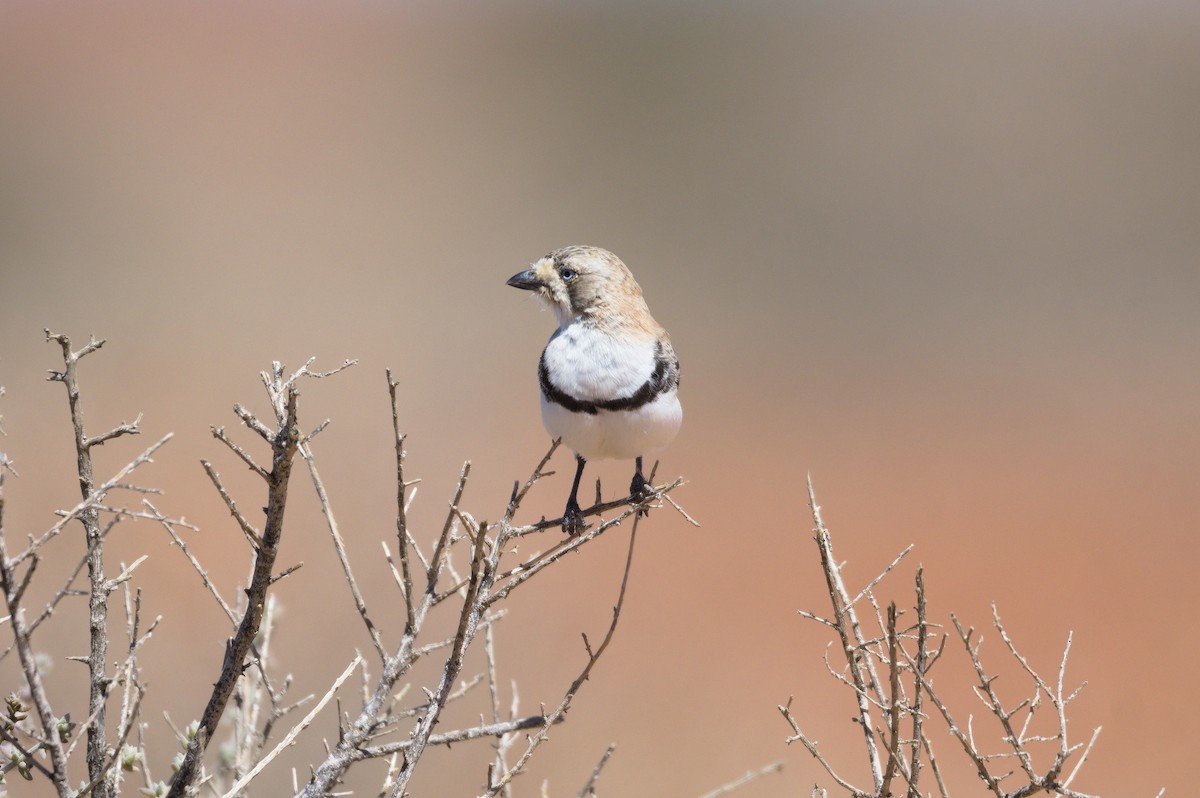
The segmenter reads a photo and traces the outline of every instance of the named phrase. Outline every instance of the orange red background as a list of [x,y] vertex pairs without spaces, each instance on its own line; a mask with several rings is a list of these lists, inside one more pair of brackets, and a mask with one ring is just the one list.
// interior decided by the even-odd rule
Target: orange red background
[[[167,430],[177,435],[140,479],[167,489],[159,505],[202,526],[191,542],[229,597],[247,573],[247,549],[197,462],[210,458],[247,508],[262,494],[209,432],[209,424],[235,429],[234,401],[266,412],[256,373],[273,361],[361,364],[302,393],[304,419],[334,419],[315,451],[368,601],[394,641],[401,608],[377,542],[393,539],[394,492],[385,366],[398,372],[411,475],[423,478],[413,515],[426,541],[440,523],[462,460],[474,462],[464,506],[493,519],[548,445],[538,420],[534,362],[553,322],[503,280],[555,246],[584,242],[612,248],[630,265],[683,360],[684,432],[664,456],[659,475],[689,477],[676,497],[704,526],[695,530],[668,508],[643,525],[624,617],[612,646],[517,792],[574,796],[610,740],[619,745],[599,784],[602,795],[695,795],[778,758],[785,770],[744,789],[747,796],[804,794],[824,778],[774,709],[793,694],[798,718],[851,778],[866,781],[852,704],[820,663],[828,636],[795,613],[826,606],[803,485],[811,473],[850,580],[861,585],[911,542],[916,549],[880,594],[909,601],[913,565],[924,562],[933,616],[988,627],[992,600],[1029,658],[1052,675],[1069,629],[1075,636],[1067,682],[1090,681],[1072,714],[1075,740],[1105,728],[1075,788],[1108,796],[1186,795],[1196,734],[1197,485],[1200,445],[1200,159],[1200,10],[1187,3],[705,4],[454,5],[60,3],[9,3],[0,13],[0,376],[5,450],[22,474],[5,485],[8,535],[40,531],[77,498],[64,390],[42,379],[58,358],[41,328],[110,341],[81,367],[88,425],[95,433],[144,411],[143,436],[104,446],[98,468],[110,473]],[[517,681],[523,710],[554,704],[584,662],[580,631],[595,639],[607,625],[625,551],[621,532],[526,588],[497,632],[501,673]],[[159,729],[163,710],[180,726],[198,713],[218,666],[227,624],[161,531],[141,522],[116,533],[108,562],[151,554],[136,576],[148,614],[164,617],[143,658],[150,687],[146,718]],[[356,620],[305,472],[297,472],[281,564],[306,563],[279,586],[278,668],[295,674],[294,696],[323,691],[368,639]],[[59,658],[50,677],[63,702],[81,715],[83,668],[60,658],[86,650],[84,614],[66,607],[40,641]],[[476,795],[488,756],[463,747],[433,753],[414,795]],[[337,729],[325,715],[298,747],[264,775],[257,794],[282,795]],[[993,731],[965,687],[966,657],[952,646],[938,676],[982,736]],[[557,514],[568,490],[569,458],[558,456],[559,473],[531,495],[526,515]],[[40,588],[71,563],[78,540],[62,540]],[[628,482],[628,464],[598,465],[610,495]],[[156,778],[164,778],[172,744],[158,737],[149,749]],[[953,741],[936,725],[935,744],[945,762],[956,761]],[[1025,685],[1007,669],[1000,692],[1015,703]],[[364,766],[350,785],[370,795],[378,774]],[[988,629],[984,652],[1003,664],[998,637]],[[446,724],[473,722],[475,707],[455,709]],[[975,789],[964,769],[955,795]]]

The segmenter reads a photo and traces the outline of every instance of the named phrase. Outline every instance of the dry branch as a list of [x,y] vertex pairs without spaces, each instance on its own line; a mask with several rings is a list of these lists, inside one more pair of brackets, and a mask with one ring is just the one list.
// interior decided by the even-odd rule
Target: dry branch
[[[99,509],[93,505],[82,510],[77,516],[84,529],[90,587],[89,600],[89,630],[90,650],[87,662],[89,670],[88,727],[87,762],[91,793],[98,798],[109,798],[112,786],[105,777],[108,755],[106,724],[106,703],[111,680],[106,669],[108,638],[108,597],[112,589],[104,574],[103,553],[103,536],[99,518]],[[141,414],[131,423],[122,423],[106,432],[90,437],[86,434],[77,368],[79,360],[103,346],[104,341],[90,337],[88,344],[76,352],[72,350],[69,337],[45,329],[46,341],[56,341],[61,348],[64,368],[61,372],[51,371],[48,380],[62,382],[66,387],[75,443],[78,482],[82,500],[87,503],[95,493],[94,468],[91,453],[92,448],[120,436],[138,434]]]
[[[545,723],[539,731],[529,739],[526,749],[512,767],[496,782],[489,784],[486,796],[490,798],[500,792],[514,777],[522,772],[537,749],[547,739],[550,726],[557,722],[565,715],[575,695],[589,676],[595,665],[612,640],[621,614],[631,569],[638,524],[642,516],[635,514],[631,531],[625,566],[611,622],[600,644],[593,650],[584,634],[583,643],[588,656],[587,661],[580,673],[572,683],[555,709],[547,715]],[[652,471],[651,482],[654,475]]]
[[362,661],[360,656],[356,656],[321,699],[306,716],[289,731],[270,753],[258,760],[256,764],[226,792],[223,798],[234,798],[285,748],[291,745],[299,734],[310,725],[317,715],[327,704],[341,686]]
[[[24,611],[16,599],[16,584],[12,564],[7,555],[3,523],[4,502],[2,492],[4,475],[0,471],[0,589],[3,589],[11,627],[22,670],[40,722],[43,746],[49,749],[53,771],[48,774],[59,796],[63,797],[71,795],[67,778],[67,761],[61,741],[57,733],[58,720],[51,706],[23,619]],[[32,757],[26,754],[26,760],[32,762]]]
[[595,787],[601,773],[615,749],[617,744],[612,743],[605,750],[591,774],[579,792],[577,798],[593,798],[596,796]]
[[245,667],[246,657],[259,630],[281,538],[291,470],[300,437],[296,408],[298,393],[293,380],[283,381],[281,364],[274,363],[271,375],[263,374],[276,416],[277,430],[270,431],[248,411],[238,412],[245,424],[261,434],[265,431],[272,448],[272,468],[267,478],[268,492],[265,521],[260,543],[256,548],[253,575],[247,592],[246,608],[235,635],[227,644],[221,670],[200,720],[198,733],[192,736],[182,763],[171,782],[168,798],[180,798],[191,790],[199,777],[201,757]]
[[[1066,707],[1077,697],[1083,685],[1068,693],[1063,683],[1072,638],[1067,639],[1055,680],[1044,679],[1016,648],[993,605],[993,622],[1007,649],[1032,682],[1031,695],[1015,702],[1004,702],[996,688],[997,673],[985,666],[981,653],[982,639],[951,614],[954,630],[969,659],[976,678],[975,692],[999,727],[999,743],[1005,750],[993,751],[978,742],[970,718],[965,728],[956,720],[956,713],[934,686],[928,674],[945,649],[946,635],[933,647],[937,634],[929,621],[923,568],[916,569],[914,609],[901,611],[892,601],[883,612],[873,592],[876,587],[913,547],[908,547],[851,599],[843,581],[842,564],[834,557],[831,535],[823,523],[810,480],[810,499],[820,562],[834,613],[830,619],[803,610],[800,614],[836,632],[847,663],[840,671],[825,663],[838,683],[853,691],[873,788],[859,788],[839,774],[815,741],[803,731],[791,708],[792,700],[778,709],[793,732],[786,742],[801,742],[843,792],[855,798],[922,798],[921,779],[926,769],[933,773],[938,794],[945,798],[951,794],[929,737],[927,706],[933,705],[988,792],[997,798],[1022,798],[1042,792],[1072,798],[1096,798],[1069,787],[1092,748],[1098,728],[1087,743],[1069,743]],[[1053,708],[1056,731],[1050,735],[1034,733],[1033,716],[1044,700]],[[874,611],[878,633],[867,636],[853,606],[866,597]],[[1039,765],[1048,745],[1054,747],[1048,763]],[[910,612],[917,617],[902,627],[899,619]],[[905,717],[909,719],[908,737],[900,737]],[[1066,779],[1061,776],[1082,748]],[[818,785],[812,795],[826,795],[826,791]]]
[[[228,602],[183,536],[196,527],[143,499],[139,508],[127,508],[108,498],[113,492],[159,493],[128,478],[171,437],[164,436],[102,484],[96,484],[90,453],[98,446],[138,431],[142,416],[97,435],[86,435],[76,373],[77,361],[105,345],[94,338],[75,351],[66,337],[46,332],[62,348],[64,367],[49,378],[67,385],[82,501],[11,557],[3,528],[3,479],[11,464],[0,454],[0,582],[28,699],[10,699],[7,718],[0,708],[0,741],[13,756],[0,769],[50,781],[58,798],[119,797],[127,773],[140,770],[146,796],[246,796],[268,766],[336,701],[339,733],[304,785],[293,776],[295,794],[319,798],[335,794],[351,765],[376,758],[388,761],[382,796],[403,797],[428,747],[488,739],[488,794],[511,798],[513,778],[524,772],[612,642],[625,601],[640,518],[668,501],[689,523],[696,523],[668,494],[684,484],[682,477],[638,496],[606,501],[599,495],[586,514],[599,520],[585,534],[568,540],[557,537],[560,519],[518,525],[522,504],[544,477],[559,444],[555,440],[524,482],[517,482],[496,523],[483,522],[463,505],[472,464],[464,463],[439,530],[418,542],[408,518],[418,480],[405,478],[405,436],[400,430],[396,380],[387,372],[395,448],[397,564],[384,544],[385,558],[404,599],[403,633],[391,649],[370,613],[350,565],[351,558],[310,443],[329,421],[303,435],[298,424],[298,381],[338,373],[353,361],[326,373],[312,370],[312,359],[290,374],[277,362],[262,376],[272,411],[261,418],[240,404],[233,408],[242,425],[269,446],[269,456],[255,456],[221,427],[210,428],[214,437],[266,485],[267,499],[261,526],[253,525],[212,463],[202,461],[204,471],[247,542],[252,571],[242,600]],[[106,577],[102,557],[105,538],[121,521],[149,520],[168,534],[233,627],[211,691],[198,718],[180,730],[166,720],[181,748],[169,780],[154,781],[144,744],[155,739],[151,725],[140,715],[146,688],[139,657],[161,619],[143,623],[143,598],[137,583],[154,562],[136,553]],[[305,459],[351,598],[383,665],[370,676],[359,655],[306,714],[269,747],[268,740],[282,719],[314,699],[283,700],[293,680],[276,676],[271,656],[275,622],[273,584],[301,566],[275,570],[296,454]],[[632,516],[629,545],[611,621],[597,646],[583,636],[585,662],[552,711],[519,715],[516,682],[506,709],[501,705],[501,679],[495,651],[495,625],[507,612],[502,603],[517,589]],[[29,638],[69,595],[89,595],[90,649],[86,657],[67,657],[89,663],[88,714],[81,723],[55,711]],[[84,526],[87,547],[32,622],[27,622],[25,603],[43,574],[51,542],[76,519]],[[478,724],[434,733],[447,705],[482,698],[472,687],[487,682],[487,699]],[[123,656],[107,664],[104,658],[117,647],[107,601],[114,592],[124,596]],[[343,711],[339,690],[357,668],[363,676],[362,705],[358,711]],[[438,657],[437,677],[428,685],[404,680],[422,657]],[[230,742],[212,770],[205,770],[206,749],[228,727]],[[482,633],[483,671],[470,678],[468,652]],[[608,747],[579,794],[590,795],[614,748]],[[551,540],[536,554],[517,550],[542,532]],[[510,766],[507,753],[525,731],[531,732],[519,757]],[[86,754],[87,773],[73,788],[70,772]],[[432,619],[440,616],[456,620],[448,639]],[[87,565],[89,589],[77,590],[74,583]],[[424,694],[424,701],[403,703],[405,694]]]

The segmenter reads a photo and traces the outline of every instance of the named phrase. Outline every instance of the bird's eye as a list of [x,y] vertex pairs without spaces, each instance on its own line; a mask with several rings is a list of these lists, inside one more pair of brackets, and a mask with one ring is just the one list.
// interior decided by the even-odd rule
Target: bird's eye
[[561,279],[565,282],[569,282],[576,277],[576,272],[571,269],[567,268],[560,269],[560,275]]

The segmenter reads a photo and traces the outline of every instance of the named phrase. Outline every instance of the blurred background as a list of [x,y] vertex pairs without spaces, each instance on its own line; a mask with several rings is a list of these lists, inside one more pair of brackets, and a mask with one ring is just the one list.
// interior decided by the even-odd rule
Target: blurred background
[[[167,490],[158,505],[203,527],[189,540],[228,597],[246,580],[248,550],[197,461],[210,458],[246,508],[264,494],[208,429],[223,424],[253,448],[230,408],[236,401],[267,413],[257,373],[273,361],[361,364],[331,380],[303,385],[302,418],[333,421],[314,449],[368,602],[395,642],[403,610],[379,548],[394,537],[394,477],[385,367],[397,371],[411,476],[423,478],[412,513],[421,541],[435,535],[463,460],[474,464],[463,505],[477,517],[494,518],[549,444],[538,419],[535,362],[553,319],[504,280],[554,247],[583,242],[611,248],[632,268],[683,361],[684,428],[658,473],[690,479],[675,496],[703,525],[694,530],[668,507],[642,526],[621,628],[569,714],[518,786],[518,795],[575,795],[609,741],[619,744],[598,785],[604,796],[694,796],[777,759],[786,767],[742,791],[745,796],[805,795],[824,778],[775,709],[795,694],[794,713],[850,779],[867,781],[851,699],[824,670],[825,631],[795,613],[827,608],[803,485],[810,473],[850,581],[861,585],[911,542],[915,552],[880,588],[881,597],[911,602],[913,568],[924,562],[932,615],[982,627],[1007,700],[1026,693],[989,626],[992,601],[1030,661],[1053,674],[1069,629],[1075,633],[1067,683],[1090,682],[1071,715],[1075,740],[1105,727],[1075,788],[1115,796],[1186,795],[1196,734],[1200,400],[1200,7],[1190,3],[516,3],[512,4],[10,2],[0,12],[0,376],[5,450],[21,474],[6,483],[5,531],[19,539],[78,501],[65,390],[43,376],[62,361],[41,330],[109,339],[81,368],[87,426],[96,433],[143,411],[142,434],[99,449],[97,470],[108,475],[168,430],[176,435],[140,478]],[[519,594],[497,633],[499,666],[529,713],[556,703],[585,660],[579,633],[603,634],[619,582],[627,533],[619,530]],[[164,617],[142,660],[150,687],[145,716],[159,730],[164,710],[180,727],[198,715],[218,668],[228,624],[162,530],[140,522],[115,533],[109,563],[151,554],[136,576],[148,614]],[[281,584],[276,668],[295,674],[294,696],[321,692],[369,640],[357,621],[305,470],[296,471],[281,562],[306,566]],[[61,658],[86,651],[85,613],[66,606],[38,641],[56,657],[51,686],[83,716],[83,668]],[[413,795],[476,795],[486,776],[486,747],[436,752],[413,786]],[[284,795],[337,730],[330,713],[263,776],[256,795]],[[967,688],[967,657],[952,645],[937,677],[981,736],[995,733]],[[559,453],[556,473],[529,497],[525,518],[559,513],[569,487],[570,456]],[[80,546],[70,535],[34,587],[49,592]],[[174,744],[164,735],[150,739],[151,772],[164,779]],[[598,464],[608,496],[628,485],[629,463]],[[347,785],[373,795],[381,772],[363,765]],[[947,768],[958,756],[940,724],[933,739]],[[446,724],[473,721],[483,704],[456,709]],[[11,660],[0,673],[6,694],[17,684]],[[961,793],[975,777],[953,765]]]

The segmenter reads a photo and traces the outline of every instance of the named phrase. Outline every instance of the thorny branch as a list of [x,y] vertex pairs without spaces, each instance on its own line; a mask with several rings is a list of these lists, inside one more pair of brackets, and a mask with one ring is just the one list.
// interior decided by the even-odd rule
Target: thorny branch
[[272,430],[243,408],[238,414],[250,428],[267,438],[272,450],[272,467],[267,479],[266,522],[254,553],[255,558],[253,574],[246,596],[246,608],[234,637],[228,641],[221,670],[199,723],[199,731],[191,738],[182,763],[171,782],[168,798],[180,798],[191,790],[200,774],[200,759],[245,667],[246,657],[259,630],[281,538],[291,470],[300,438],[297,414],[298,393],[295,381],[300,372],[285,380],[282,364],[275,362],[270,374],[262,373],[275,415],[276,430]]
[[[4,527],[2,486],[6,471],[14,473],[6,457],[0,454],[0,581],[14,641],[1,657],[16,648],[26,689],[41,728],[38,734],[22,723],[28,712],[15,692],[8,700],[8,716],[1,722],[0,736],[22,754],[25,763],[49,778],[59,796],[114,795],[116,758],[137,720],[142,692],[136,653],[154,631],[155,624],[141,634],[136,620],[140,601],[130,603],[128,586],[138,566],[147,560],[145,555],[122,567],[116,577],[106,578],[103,566],[103,542],[119,521],[141,517],[141,513],[106,504],[109,494],[123,489],[146,494],[155,491],[129,483],[126,478],[144,463],[152,462],[152,455],[172,437],[169,433],[140,454],[109,479],[97,486],[91,453],[94,448],[124,435],[138,434],[141,417],[95,436],[86,435],[77,370],[78,361],[104,344],[92,337],[82,349],[72,350],[68,337],[46,331],[46,341],[56,341],[62,350],[64,371],[51,371],[49,380],[63,382],[67,389],[81,502],[69,511],[58,511],[59,520],[43,534],[28,537],[28,546],[15,555],[8,555],[8,536]],[[51,616],[65,596],[88,595],[89,655],[71,658],[88,664],[88,714],[82,725],[70,719],[70,711],[57,716],[50,703],[38,657],[33,651],[32,634]],[[40,562],[50,544],[66,526],[77,519],[83,525],[85,545],[74,569],[31,622],[26,620],[25,596]],[[110,676],[105,659],[109,649],[108,598],[123,585],[126,589],[129,644],[126,658]],[[70,787],[68,768],[71,756],[81,738],[75,730],[86,729],[87,780],[77,790]],[[108,744],[106,721],[108,699],[119,686],[121,699],[115,747]],[[89,590],[80,592],[72,586],[86,564],[89,574]],[[49,768],[31,756],[40,752],[49,754]],[[17,734],[35,741],[28,749],[17,741]],[[17,569],[28,562],[23,574]]]
[[[67,387],[82,501],[11,557],[5,532],[3,482],[12,465],[0,454],[0,588],[27,698],[13,695],[0,719],[0,740],[11,755],[0,771],[47,778],[60,798],[115,797],[121,788],[121,772],[142,769],[148,795],[193,795],[201,786],[227,798],[237,797],[332,704],[354,670],[362,670],[363,700],[357,715],[339,711],[339,736],[297,794],[315,798],[333,795],[353,764],[377,758],[388,761],[380,796],[402,797],[428,747],[492,738],[485,795],[510,796],[512,784],[566,712],[613,638],[626,596],[640,511],[669,504],[694,523],[669,494],[684,483],[681,478],[653,490],[646,498],[597,499],[584,514],[602,518],[578,538],[555,538],[541,551],[517,554],[520,541],[560,526],[560,518],[516,525],[523,502],[547,472],[557,440],[523,483],[517,482],[498,522],[479,521],[462,505],[472,467],[464,464],[439,532],[419,545],[408,519],[417,481],[405,479],[405,437],[400,428],[396,380],[387,372],[396,467],[396,539],[399,567],[384,550],[404,604],[402,634],[388,646],[386,630],[375,624],[350,567],[349,553],[316,464],[311,441],[329,422],[303,435],[297,423],[297,381],[338,373],[311,370],[312,359],[289,375],[278,362],[262,375],[275,420],[269,424],[239,404],[233,409],[243,425],[271,447],[269,469],[219,427],[212,434],[267,485],[267,505],[261,530],[250,523],[210,463],[204,468],[250,546],[253,569],[244,602],[227,603],[180,533],[196,527],[165,515],[149,501],[132,511],[107,500],[116,490],[153,493],[128,478],[171,437],[166,435],[100,485],[96,485],[93,449],[139,430],[141,415],[99,434],[87,435],[79,393],[77,362],[105,344],[94,338],[75,351],[66,336],[45,332],[62,347],[64,368],[49,375]],[[829,666],[838,683],[853,691],[872,786],[858,787],[840,773],[801,726],[791,700],[778,708],[791,730],[788,742],[800,742],[838,787],[850,796],[922,798],[929,773],[941,798],[950,794],[929,734],[929,716],[940,716],[986,788],[995,798],[1023,798],[1039,793],[1095,798],[1072,788],[1101,731],[1075,742],[1068,735],[1068,707],[1087,683],[1068,689],[1066,669],[1073,639],[1068,636],[1056,673],[1048,679],[1020,653],[993,605],[993,625],[1030,687],[1025,696],[1000,695],[996,670],[984,661],[981,636],[952,615],[953,629],[975,672],[976,694],[994,721],[999,744],[988,745],[937,690],[930,675],[948,640],[928,618],[923,570],[916,569],[915,606],[905,609],[877,600],[875,590],[912,549],[906,548],[858,591],[849,590],[809,482],[818,553],[832,609],[830,617],[801,612],[837,635],[845,665]],[[222,668],[201,717],[183,733],[184,755],[170,785],[152,781],[144,749],[139,652],[155,631],[157,619],[143,629],[140,592],[132,586],[146,557],[137,557],[111,577],[104,575],[103,542],[119,521],[149,519],[168,531],[236,630],[227,644]],[[360,655],[268,752],[266,742],[282,719],[315,697],[287,703],[290,675],[277,684],[271,679],[272,585],[300,567],[274,570],[295,454],[305,458],[353,602],[383,665],[372,681]],[[511,592],[632,516],[629,546],[611,622],[597,647],[584,636],[585,663],[552,711],[520,715],[514,683],[507,713],[501,710],[493,629]],[[88,714],[81,723],[55,711],[30,638],[67,595],[88,595],[90,651],[78,659],[89,664]],[[85,530],[86,544],[72,572],[30,622],[25,604],[51,540],[77,519]],[[487,716],[475,725],[434,733],[447,705],[468,699],[477,684],[488,684]],[[205,774],[203,755],[233,695],[234,764]],[[124,596],[127,641],[123,660],[105,663],[112,643],[108,598],[120,590]],[[435,654],[443,660],[421,703],[403,705],[414,663]],[[429,638],[430,617],[441,605],[453,606],[454,635]],[[485,637],[483,673],[466,679],[468,652],[481,631]],[[86,752],[87,777],[72,788],[69,771],[76,746]],[[779,767],[773,764],[717,789],[707,797],[723,795]],[[589,797],[613,750],[608,747],[579,794]],[[509,764],[508,749],[523,730],[532,731],[520,756]],[[88,590],[72,587],[86,564]],[[106,726],[109,699],[118,711]]]
[[[231,798],[241,795],[337,699],[340,732],[297,795],[332,796],[352,764],[376,758],[389,762],[381,795],[402,797],[427,747],[491,738],[488,793],[510,795],[512,780],[523,772],[553,725],[563,721],[572,701],[612,641],[626,596],[640,515],[669,503],[688,523],[695,523],[669,494],[685,483],[681,477],[642,496],[597,501],[585,514],[599,519],[585,534],[569,540],[553,535],[542,551],[519,553],[533,536],[560,527],[559,519],[517,524],[522,504],[543,477],[559,443],[555,441],[525,481],[517,483],[497,522],[479,521],[462,506],[472,466],[465,462],[438,534],[419,543],[408,519],[417,479],[407,479],[396,382],[388,371],[396,465],[398,564],[383,548],[405,606],[399,643],[386,644],[386,630],[376,625],[352,571],[347,546],[319,471],[311,441],[329,422],[303,435],[297,420],[299,379],[330,376],[353,363],[322,373],[311,369],[311,360],[289,375],[278,362],[262,375],[273,417],[270,421],[239,404],[233,408],[242,425],[269,446],[271,456],[259,458],[219,426],[211,434],[266,485],[267,500],[261,525],[251,523],[211,462],[201,464],[249,546],[252,571],[242,599],[228,602],[184,538],[197,527],[167,515],[148,499],[132,510],[105,501],[112,491],[159,492],[130,483],[128,477],[171,437],[166,435],[102,484],[96,484],[90,452],[104,443],[139,432],[140,416],[97,436],[85,434],[76,373],[76,362],[105,344],[94,339],[75,352],[65,336],[46,335],[63,347],[64,369],[50,377],[67,385],[79,465],[82,501],[14,556],[8,556],[3,526],[3,494],[0,490],[0,583],[32,707],[10,704],[11,721],[0,717],[0,739],[16,757],[2,767],[48,778],[61,798],[103,794],[115,798],[122,788],[123,773],[141,770],[147,796],[176,798],[205,790]],[[121,564],[115,577],[104,576],[102,554],[104,538],[119,521],[145,519],[165,529],[234,628],[211,692],[197,720],[175,731],[182,752],[167,782],[154,782],[145,750],[149,726],[139,712],[145,693],[137,655],[156,629],[158,618],[143,629],[141,591],[133,587],[146,556]],[[354,605],[382,662],[382,670],[370,680],[360,655],[271,747],[265,744],[281,718],[314,700],[284,701],[292,676],[276,681],[270,659],[276,622],[270,586],[300,566],[275,570],[295,455],[305,458]],[[501,710],[493,626],[507,613],[502,605],[511,592],[628,519],[634,518],[618,595],[606,633],[595,647],[584,635],[585,663],[552,711],[521,715],[514,681],[509,708]],[[88,717],[80,724],[54,712],[29,638],[34,630],[73,589],[84,565],[89,566],[93,645],[87,661],[93,668]],[[85,526],[88,544],[75,569],[30,624],[22,606],[45,547],[76,518]],[[434,733],[447,704],[467,699],[474,685],[488,683],[488,713],[478,724]],[[123,590],[128,646],[112,672],[105,672],[105,654],[112,647],[107,598]],[[413,683],[402,682],[420,658],[442,657],[438,677],[417,706],[401,704]],[[204,769],[205,753],[235,695],[230,727],[230,758],[210,773]],[[75,745],[86,749],[74,728],[88,729],[88,776],[73,789],[67,775]],[[357,714],[341,712],[344,683],[356,669],[363,673],[363,703]],[[449,639],[430,634],[435,609],[454,605],[455,631]],[[485,672],[463,679],[470,648],[481,632],[485,638]],[[517,761],[508,762],[508,749],[526,729],[533,732]],[[609,747],[580,793],[591,794],[611,751]],[[116,720],[105,725],[107,701],[115,696]],[[32,712],[39,729],[20,722]],[[0,488],[8,462],[0,456]]]
[[397,499],[397,543],[402,571],[402,582],[401,587],[405,605],[405,634],[414,632],[414,608],[413,585],[408,548],[407,514],[406,491],[409,485],[404,478],[405,442],[406,436],[401,432],[397,396],[398,383],[394,379],[389,368],[386,373],[391,403],[391,411],[395,444]]
[[600,644],[593,650],[585,634],[583,637],[583,643],[588,656],[587,661],[580,673],[572,683],[555,709],[546,718],[544,726],[529,739],[526,749],[512,767],[496,782],[490,783],[485,795],[490,798],[498,793],[517,775],[521,773],[536,750],[548,737],[549,728],[566,714],[575,695],[589,676],[592,670],[613,638],[620,616],[623,605],[633,558],[634,548],[640,516],[635,514],[630,535],[630,540],[623,574],[617,600],[613,610],[612,620]]
[[[92,506],[79,513],[78,517],[84,529],[90,587],[89,602],[89,625],[90,653],[88,658],[89,678],[87,762],[92,794],[98,798],[110,798],[111,786],[104,777],[108,748],[106,733],[106,701],[111,680],[106,671],[108,635],[108,597],[111,591],[104,573],[103,556],[103,541],[98,508]],[[63,382],[66,388],[75,441],[78,481],[82,499],[87,502],[95,491],[92,448],[123,435],[139,434],[140,413],[132,423],[123,423],[104,433],[90,437],[86,435],[77,369],[78,361],[106,343],[91,336],[87,345],[73,352],[69,337],[45,329],[46,342],[55,341],[61,346],[64,367],[63,371],[51,371],[48,380]]]
[[[67,778],[67,762],[61,739],[57,732],[58,719],[52,710],[41,674],[29,641],[29,634],[24,622],[24,611],[17,598],[16,581],[12,563],[7,554],[3,522],[4,504],[3,490],[4,472],[0,468],[0,586],[3,590],[10,624],[24,677],[40,722],[42,742],[50,751],[52,771],[49,775],[59,796],[64,797],[71,794]],[[26,756],[26,761],[33,761],[31,756]]]
[[718,798],[727,795],[744,786],[764,776],[780,772],[783,767],[783,762],[779,761],[768,765],[756,771],[749,771],[740,777],[705,794],[700,798]]
[[600,758],[588,779],[580,790],[578,794],[577,798],[592,798],[596,797],[595,786],[604,767],[616,748],[616,744],[612,743],[606,749]]
[[[505,783],[523,769],[533,751],[528,751],[511,769],[503,764],[502,753],[512,732],[535,723],[543,740],[548,727],[562,718],[563,711],[533,718],[517,718],[514,698],[511,720],[501,720],[493,703],[493,723],[463,737],[464,731],[433,735],[442,707],[451,699],[450,690],[462,668],[466,652],[481,626],[490,631],[487,614],[515,587],[561,558],[562,554],[586,544],[635,512],[626,501],[626,511],[569,542],[553,546],[550,552],[522,566],[503,568],[503,560],[522,529],[511,522],[527,493],[541,478],[557,443],[535,468],[523,489],[517,487],[499,523],[477,522],[460,507],[470,474],[470,463],[464,464],[446,518],[429,557],[424,562],[424,589],[418,591],[412,580],[412,568],[407,575],[396,574],[401,593],[412,598],[412,620],[407,622],[399,645],[386,659],[381,673],[357,717],[341,730],[338,741],[299,794],[315,798],[329,793],[352,764],[367,757],[404,754],[389,770],[381,795],[402,796],[427,745],[491,734],[501,739],[500,760],[491,767]],[[404,714],[390,707],[392,691],[424,650],[416,644],[431,611],[441,603],[458,596],[458,619],[454,638],[435,645],[450,648],[437,685],[430,690],[410,738],[396,743],[375,744],[370,741],[392,729],[393,719]],[[398,538],[402,551],[409,547],[420,556],[407,528],[404,474],[403,467],[402,435],[397,431]],[[458,545],[466,545],[471,558],[468,576],[444,589],[438,589],[443,574],[452,568],[451,556]],[[604,644],[589,656],[588,673],[612,636],[612,626]],[[564,699],[567,704],[586,676],[586,672]],[[395,409],[394,381],[388,380]],[[678,487],[679,482],[659,489],[664,492]],[[488,676],[494,685],[494,672]]]
[[[997,672],[985,666],[981,654],[982,640],[951,615],[954,629],[970,660],[977,681],[976,694],[999,725],[999,742],[1009,750],[990,753],[977,743],[969,721],[965,731],[928,676],[943,652],[947,639],[929,622],[923,568],[916,569],[914,609],[900,611],[893,601],[882,613],[873,589],[911,551],[911,545],[851,600],[843,579],[843,566],[834,556],[831,535],[823,523],[810,480],[810,500],[821,567],[833,609],[831,619],[804,610],[800,614],[836,632],[847,662],[841,672],[829,668],[839,683],[853,691],[873,784],[871,790],[856,786],[837,771],[814,740],[804,732],[792,709],[792,699],[778,708],[792,731],[786,742],[800,742],[842,791],[854,798],[888,798],[902,793],[907,798],[922,798],[921,779],[927,767],[932,773],[939,796],[947,798],[950,794],[928,733],[926,706],[933,704],[986,788],[995,798],[1025,798],[1039,792],[1074,798],[1097,798],[1070,788],[1100,731],[1096,729],[1087,743],[1069,743],[1066,706],[1079,695],[1082,685],[1068,694],[1064,687],[1066,665],[1072,642],[1068,636],[1055,681],[1045,680],[1017,650],[993,605],[993,622],[1007,649],[1032,682],[1032,695],[1014,704],[1004,702],[996,689]],[[868,637],[854,610],[854,604],[865,596],[873,607],[879,633]],[[1054,709],[1053,734],[1035,732],[1035,713],[1044,700]],[[1047,744],[1055,748],[1048,764],[1039,767],[1037,763]],[[1071,759],[1082,749],[1066,779],[1061,778]],[[902,738],[901,730],[905,717],[909,719],[908,738]],[[1001,770],[1002,762],[1017,761],[1016,769]],[[900,619],[911,611],[916,620],[903,625]],[[813,795],[826,795],[825,789],[814,786]]]

